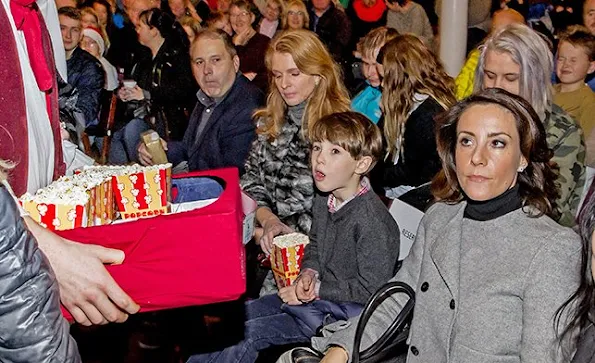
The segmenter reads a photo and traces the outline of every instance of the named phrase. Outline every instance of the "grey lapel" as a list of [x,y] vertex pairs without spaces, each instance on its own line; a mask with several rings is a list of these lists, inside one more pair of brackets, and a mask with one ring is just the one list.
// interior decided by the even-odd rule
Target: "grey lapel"
[[432,243],[430,250],[430,255],[438,271],[451,293],[453,297],[458,298],[459,290],[460,262],[460,252],[462,233],[461,224],[466,203],[462,202],[458,211],[448,222],[444,227],[442,231],[437,231],[438,236]]

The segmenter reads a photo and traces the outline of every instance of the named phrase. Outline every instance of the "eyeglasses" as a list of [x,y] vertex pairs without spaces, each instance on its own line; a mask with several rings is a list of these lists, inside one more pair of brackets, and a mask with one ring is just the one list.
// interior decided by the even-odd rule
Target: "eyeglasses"
[[290,10],[286,13],[290,16],[296,15],[300,16],[304,16],[304,12],[300,11],[296,11]]
[[244,11],[237,14],[231,14],[230,12],[230,19],[239,18],[245,18],[249,16],[251,14],[249,13],[250,12]]

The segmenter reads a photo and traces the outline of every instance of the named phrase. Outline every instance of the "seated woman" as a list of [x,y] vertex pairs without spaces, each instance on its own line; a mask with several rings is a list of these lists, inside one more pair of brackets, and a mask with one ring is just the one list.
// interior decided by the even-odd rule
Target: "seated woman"
[[240,59],[240,71],[249,79],[262,90],[266,92],[268,87],[267,76],[267,70],[264,59],[270,40],[267,36],[259,33],[254,29],[253,25],[256,19],[255,6],[246,0],[235,0],[230,7],[229,13],[229,17],[233,31],[234,31],[233,42],[236,47],[238,55]]
[[582,131],[577,122],[558,106],[553,103],[551,80],[553,63],[553,56],[545,40],[536,32],[527,26],[520,24],[511,24],[497,31],[487,39],[481,53],[475,75],[474,92],[493,87],[501,88],[522,97],[530,103],[538,115],[546,130],[547,144],[555,152],[552,161],[558,166],[556,183],[560,193],[556,200],[557,220],[561,225],[574,226],[585,178],[585,169],[584,165],[585,151]]
[[382,115],[381,104],[380,106],[382,94],[380,90],[381,78],[377,68],[377,58],[381,48],[388,42],[395,38],[399,34],[393,29],[382,26],[371,31],[360,40],[357,45],[357,57],[361,58],[362,70],[365,81],[354,90],[356,95],[353,99],[351,105],[352,109],[365,115],[374,123],[377,123]]
[[116,69],[103,55],[105,52],[105,43],[103,38],[98,29],[90,27],[91,28],[84,28],[82,34],[83,34],[83,38],[80,44],[81,49],[85,50],[98,59],[102,65],[105,75],[105,80],[104,89],[108,91],[114,91],[118,86],[118,74]]
[[283,0],[267,0],[264,9],[260,10],[262,15],[263,16],[258,25],[258,32],[272,39],[281,29],[281,24],[280,20],[281,14],[285,13],[285,4]]
[[386,155],[383,163],[379,163],[372,173],[371,180],[375,190],[393,199],[413,188],[429,182],[440,169],[440,162],[436,148],[434,117],[456,103],[453,80],[446,73],[440,61],[416,35],[407,34],[398,36],[383,47],[378,57],[379,69],[382,76],[382,105],[385,117],[378,124],[383,129],[386,143]]
[[[593,256],[595,252],[595,182],[591,186],[578,217],[578,231],[581,237],[582,243],[582,254],[580,275],[582,279],[577,290],[570,300],[560,309],[559,313],[562,314],[566,312],[570,314],[569,322],[561,338],[562,346],[567,348],[567,354],[574,351],[573,346],[568,344],[573,340],[575,333],[580,332],[575,353],[571,363],[591,363],[595,362],[595,326],[593,320],[593,314],[595,307],[594,301],[595,273],[593,270]],[[570,357],[566,360],[570,362]]]
[[339,68],[323,45],[315,34],[305,30],[297,30],[293,32],[286,32],[273,40],[266,55],[266,63],[272,74],[271,85],[266,107],[256,112],[255,116],[258,120],[258,135],[246,163],[246,171],[241,180],[241,185],[244,191],[257,201],[259,207],[256,212],[256,222],[260,228],[255,239],[266,253],[270,253],[273,238],[278,235],[295,231],[307,234],[310,230],[312,219],[311,215],[314,192],[313,180],[309,164],[310,148],[308,138],[311,129],[318,119],[331,113],[349,110],[349,101],[347,92],[341,81]]
[[[437,133],[437,141],[443,169],[433,181],[433,190],[438,202],[429,209],[422,220],[412,250],[393,280],[408,283],[416,292],[415,308],[409,338],[408,362],[568,362],[561,356],[554,321],[556,311],[576,289],[579,283],[580,241],[575,232],[552,221],[556,191],[544,127],[528,102],[503,90],[491,89],[479,93],[452,107],[441,121]],[[325,362],[347,362],[351,354],[356,323],[355,319],[348,327],[333,324],[328,330],[339,329],[333,335],[313,339],[314,348],[326,353]],[[386,330],[406,302],[404,297],[396,296],[383,302],[372,316],[365,328],[361,348],[365,349]],[[566,321],[563,313],[559,321]]]
[[309,15],[306,6],[302,0],[289,0],[286,5],[285,8],[286,11],[282,14],[281,21],[283,30],[308,29],[309,25]]
[[191,71],[188,50],[188,41],[183,29],[166,13],[156,8],[144,11],[140,15],[137,31],[140,44],[150,49],[151,56],[140,60],[133,69],[132,78],[138,83],[132,87],[121,87],[118,92],[118,97],[128,105],[126,117],[117,119],[109,157],[110,163],[125,163],[136,160],[137,154],[136,148],[140,140],[140,134],[150,128],[155,129],[163,140],[182,140],[188,123],[189,115],[196,101],[195,97],[197,86]]

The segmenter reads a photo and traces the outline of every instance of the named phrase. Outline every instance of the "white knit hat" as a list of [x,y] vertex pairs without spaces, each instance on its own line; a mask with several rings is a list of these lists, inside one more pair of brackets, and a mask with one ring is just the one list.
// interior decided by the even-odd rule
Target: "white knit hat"
[[90,38],[96,42],[99,48],[99,53],[101,57],[103,57],[105,48],[105,43],[102,36],[99,31],[96,28],[90,27],[83,29],[83,36],[86,36]]

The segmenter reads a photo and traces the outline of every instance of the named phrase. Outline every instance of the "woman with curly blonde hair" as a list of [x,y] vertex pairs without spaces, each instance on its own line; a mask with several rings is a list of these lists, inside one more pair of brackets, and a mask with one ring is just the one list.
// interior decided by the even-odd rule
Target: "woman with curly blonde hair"
[[342,84],[340,69],[326,48],[314,33],[306,30],[298,30],[284,33],[273,39],[267,52],[265,60],[270,76],[269,93],[266,106],[255,113],[258,124],[258,136],[246,163],[246,171],[241,182],[243,190],[259,203],[255,219],[261,228],[255,239],[266,253],[270,252],[273,236],[294,231],[308,234],[311,224],[311,211],[314,188],[309,163],[309,136],[314,125],[321,117],[336,112],[349,111],[349,101],[346,87]]
[[429,182],[440,169],[440,160],[436,149],[434,116],[446,110],[456,103],[453,79],[447,75],[437,56],[415,35],[405,34],[398,36],[383,47],[378,57],[379,71],[383,75],[382,86],[382,106],[385,118],[378,123],[383,129],[386,145],[386,156],[384,162],[375,168],[372,180],[378,190],[385,189],[387,197],[396,198],[410,189]]

